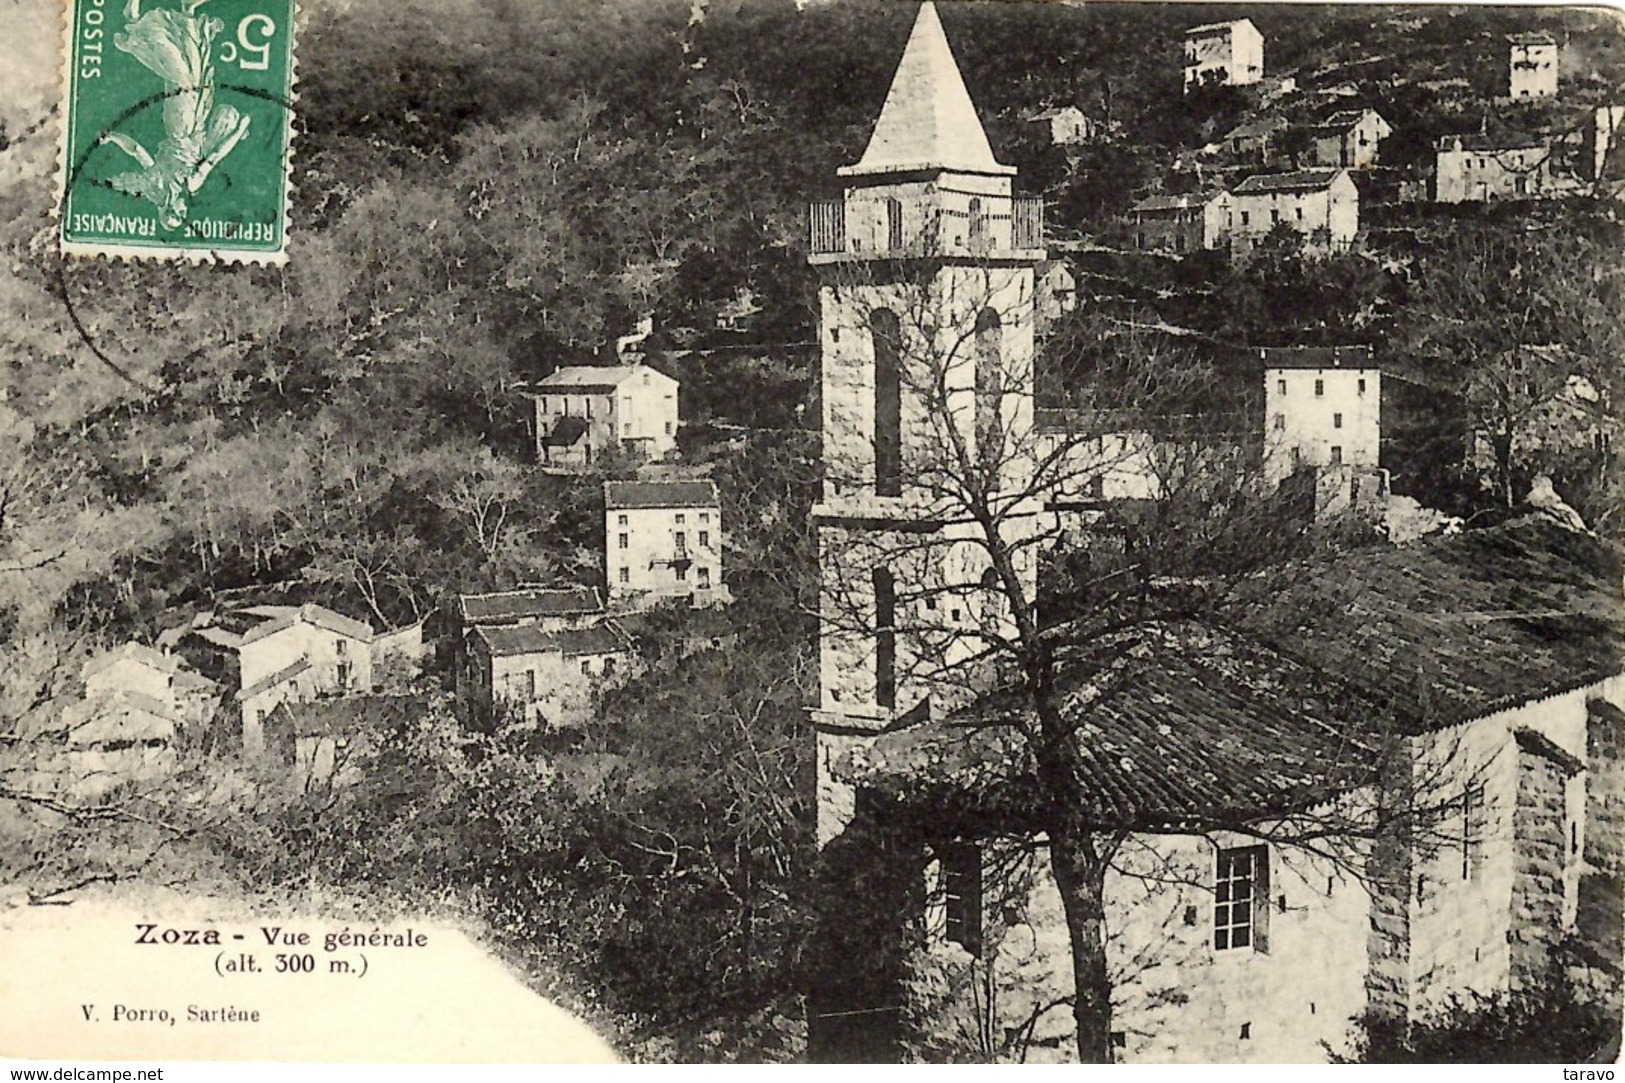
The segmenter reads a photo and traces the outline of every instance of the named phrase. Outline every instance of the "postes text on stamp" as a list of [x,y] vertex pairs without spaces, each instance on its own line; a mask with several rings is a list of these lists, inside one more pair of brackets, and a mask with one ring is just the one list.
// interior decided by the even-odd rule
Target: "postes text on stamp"
[[68,0],[66,32],[60,237],[64,253],[278,263],[285,255],[294,65],[294,0]]

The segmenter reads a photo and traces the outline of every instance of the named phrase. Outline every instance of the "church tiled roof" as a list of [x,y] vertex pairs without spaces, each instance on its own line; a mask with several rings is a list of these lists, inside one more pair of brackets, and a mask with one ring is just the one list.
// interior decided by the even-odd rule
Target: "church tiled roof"
[[[1405,734],[1447,727],[1592,684],[1620,672],[1624,642],[1620,552],[1595,538],[1533,516],[1497,527],[1377,553],[1355,553],[1303,570],[1275,602],[1221,631],[1192,620],[1149,628],[1104,671],[1084,673],[1064,665],[1058,678],[1059,709],[1073,717],[1088,814],[1099,825],[1168,827],[1305,808],[1374,779],[1385,743]],[[1017,689],[992,695],[950,718],[900,729],[848,754],[836,772],[879,793],[957,795],[987,811],[1020,818],[1035,799],[1030,757],[1014,724],[1031,709]]]

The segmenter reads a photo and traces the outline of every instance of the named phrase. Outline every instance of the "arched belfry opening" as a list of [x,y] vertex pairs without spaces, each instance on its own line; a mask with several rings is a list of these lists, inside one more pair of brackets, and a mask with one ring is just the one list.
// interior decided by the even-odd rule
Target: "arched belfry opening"
[[976,430],[976,446],[985,463],[997,454],[1002,440],[1002,420],[1001,411],[1004,389],[1003,326],[998,313],[991,308],[984,308],[977,316],[973,339],[975,369],[974,380]]
[[875,490],[877,496],[893,497],[901,495],[902,454],[901,437],[901,328],[897,315],[889,309],[879,309],[872,312],[869,319],[874,358],[873,405],[874,428]]

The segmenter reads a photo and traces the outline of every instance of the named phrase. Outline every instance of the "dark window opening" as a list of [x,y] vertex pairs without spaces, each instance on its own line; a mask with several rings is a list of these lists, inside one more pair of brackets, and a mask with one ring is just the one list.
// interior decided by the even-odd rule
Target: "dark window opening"
[[977,318],[974,338],[975,370],[976,446],[986,465],[991,462],[1002,436],[1001,408],[1003,393],[1002,366],[1002,325],[997,312],[984,308]]
[[888,198],[886,202],[888,235],[888,249],[895,251],[903,248],[903,209],[902,204],[897,198]]
[[970,241],[973,246],[985,242],[987,234],[987,216],[981,199],[973,197],[969,201],[969,231]]
[[896,694],[895,588],[894,577],[888,569],[875,569],[872,577],[876,616],[875,652],[876,660],[876,704],[882,707],[896,708]]
[[982,948],[982,874],[980,849],[975,844],[959,843],[942,847],[940,852],[944,905],[946,939],[962,946],[973,955],[979,956]]
[[875,363],[874,380],[874,437],[876,494],[880,496],[901,496],[901,399],[900,326],[896,314],[884,309],[872,313],[870,321]]

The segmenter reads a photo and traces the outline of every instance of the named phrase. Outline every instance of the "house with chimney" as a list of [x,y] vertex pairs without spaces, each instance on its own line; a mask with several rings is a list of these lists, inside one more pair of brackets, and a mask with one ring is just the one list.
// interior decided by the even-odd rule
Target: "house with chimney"
[[262,758],[266,751],[265,722],[279,704],[307,702],[321,698],[370,695],[387,683],[409,680],[422,665],[422,621],[385,631],[321,605],[256,604],[201,615],[181,641],[181,647],[202,671],[225,684],[240,721],[238,744],[245,758]]
[[1256,84],[1264,78],[1264,39],[1250,19],[1244,19],[1201,25],[1188,29],[1184,36],[1183,82],[1186,93],[1198,87],[1216,84],[1238,86]]
[[679,381],[646,364],[631,363],[606,366],[565,366],[523,390],[533,405],[533,428],[537,460],[546,466],[585,467],[614,450],[631,452],[645,460],[661,460],[675,451],[679,416]]

